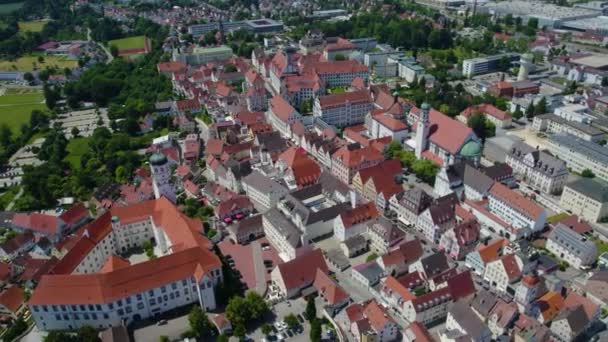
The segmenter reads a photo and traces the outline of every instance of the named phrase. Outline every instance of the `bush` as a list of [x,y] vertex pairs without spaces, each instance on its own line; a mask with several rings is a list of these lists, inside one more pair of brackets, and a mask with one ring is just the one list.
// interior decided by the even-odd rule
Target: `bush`
[[369,257],[366,258],[366,262],[372,261],[378,258],[378,255],[375,253],[373,253],[367,256]]

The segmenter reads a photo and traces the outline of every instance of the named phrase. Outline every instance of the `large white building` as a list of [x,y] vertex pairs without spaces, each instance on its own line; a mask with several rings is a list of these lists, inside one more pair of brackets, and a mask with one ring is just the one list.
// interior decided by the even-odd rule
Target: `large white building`
[[347,126],[364,122],[365,118],[370,112],[373,106],[372,98],[368,90],[360,90],[352,92],[348,92],[319,97],[315,99],[313,110],[313,115],[320,118],[328,124],[338,126]]
[[546,210],[535,203],[516,192],[508,188],[500,183],[496,182],[490,190],[488,198],[489,211],[506,222],[513,230],[512,232],[502,231],[500,233],[507,238],[511,238],[511,234],[515,233],[519,237],[528,235],[534,232],[540,232],[544,227],[547,215]]
[[[42,276],[28,303],[29,309],[39,330],[74,330],[86,325],[100,329],[139,321],[191,303],[199,303],[204,310],[212,310],[216,307],[214,287],[223,280],[220,259],[210,251],[210,242],[200,235],[201,221],[189,219],[164,197],[156,200],[147,201],[126,207],[114,208],[80,230],[77,243],[64,257],[49,275]],[[132,264],[116,255],[130,248],[137,247],[150,240],[156,242],[156,248],[162,255],[140,263]]]
[[172,203],[176,203],[176,196],[174,186],[171,179],[172,175],[171,168],[166,157],[162,154],[156,153],[150,157],[150,164],[153,183],[153,189],[156,200],[163,196],[170,200]]
[[579,268],[591,265],[596,261],[598,253],[595,243],[568,227],[562,224],[558,224],[548,236],[545,248],[562,260],[567,262],[574,267]]
[[288,191],[286,187],[274,180],[261,174],[259,171],[255,170],[250,174],[242,179],[243,189],[258,211],[263,212],[276,205],[281,198],[286,195]]
[[565,162],[557,158],[545,151],[535,149],[523,142],[517,142],[506,155],[506,163],[512,168],[514,173],[520,177],[524,182],[541,191],[548,194],[557,194],[561,192],[568,178],[568,171]]
[[571,135],[570,134],[554,134],[548,137],[547,142],[547,146],[550,152],[560,157],[561,160],[565,161],[569,169],[574,172],[581,173],[586,169],[590,170],[599,178],[608,181],[608,148],[592,142],[581,139]]
[[608,184],[601,180],[585,178],[581,178],[566,185],[562,194],[560,201],[560,206],[562,209],[584,218],[592,222],[596,222],[603,218],[608,217]]
[[471,77],[476,75],[493,72],[497,70],[502,59],[505,58],[510,62],[514,62],[519,60],[520,55],[516,53],[505,53],[507,54],[502,54],[485,57],[480,57],[471,59],[467,59],[463,61],[463,75],[467,77]]

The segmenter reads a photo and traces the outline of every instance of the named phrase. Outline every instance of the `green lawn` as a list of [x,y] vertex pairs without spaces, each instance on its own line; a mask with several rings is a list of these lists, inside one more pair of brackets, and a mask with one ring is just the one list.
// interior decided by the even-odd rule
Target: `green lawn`
[[566,218],[570,216],[569,214],[565,213],[561,213],[554,215],[547,218],[547,221],[550,223],[554,223]]
[[69,162],[73,169],[80,169],[80,162],[81,158],[89,149],[88,145],[90,138],[88,137],[82,137],[80,138],[71,139],[68,144],[67,148],[68,154],[65,159],[68,163]]
[[4,123],[8,124],[14,134],[19,134],[21,125],[28,122],[31,115],[31,111],[37,109],[42,110],[46,109],[46,105],[42,102],[44,98],[41,92],[32,92],[28,90],[21,94],[16,90],[10,89],[6,95],[0,96],[0,123]]
[[145,36],[134,36],[136,37],[132,37],[114,40],[109,41],[108,45],[111,46],[113,45],[117,47],[119,51],[122,50],[130,49],[143,48],[145,47]]
[[48,21],[49,20],[35,20],[33,21],[20,21],[18,24],[20,33],[21,32],[41,32],[44,26]]
[[0,4],[0,14],[6,14],[10,13],[19,9],[23,6],[24,2],[16,2],[12,3]]
[[598,255],[603,253],[608,252],[608,242],[606,242],[598,238],[593,238],[595,239],[592,239],[596,245],[598,251]]
[[43,56],[44,60],[41,64],[38,60],[38,56],[35,55],[31,56],[24,56],[12,61],[8,60],[0,60],[0,71],[13,71],[30,72],[34,70],[43,69],[49,67],[53,67],[59,70],[63,70],[65,68],[75,68],[78,64],[76,60],[69,59],[64,56]]

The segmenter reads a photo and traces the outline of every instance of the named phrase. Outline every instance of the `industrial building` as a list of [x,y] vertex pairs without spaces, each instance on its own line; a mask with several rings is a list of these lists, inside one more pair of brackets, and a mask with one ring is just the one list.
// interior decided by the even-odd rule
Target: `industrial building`
[[498,66],[501,59],[505,56],[511,62],[517,62],[520,58],[520,54],[516,53],[508,53],[504,54],[500,54],[491,56],[468,59],[463,61],[463,75],[467,77],[471,77],[477,75],[497,71]]
[[502,17],[510,14],[514,17],[520,17],[525,22],[532,18],[538,18],[538,27],[561,28],[564,22],[569,21],[587,18],[598,17],[601,13],[597,11],[581,8],[576,8],[559,6],[538,1],[505,1],[503,2],[492,2],[479,7],[479,11]]
[[188,26],[188,33],[197,38],[210,32],[219,31],[220,28],[226,32],[231,32],[243,29],[258,34],[278,32],[283,32],[283,23],[272,19],[264,18],[258,19],[241,21],[219,22],[212,22],[204,24],[199,24]]

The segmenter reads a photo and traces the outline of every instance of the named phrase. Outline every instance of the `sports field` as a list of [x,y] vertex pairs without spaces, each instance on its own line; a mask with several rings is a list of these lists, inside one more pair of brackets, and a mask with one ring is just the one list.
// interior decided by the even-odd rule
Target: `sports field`
[[137,49],[141,48],[145,48],[145,36],[134,36],[136,37],[131,37],[109,41],[108,45],[112,46],[112,45],[116,46],[119,50]]
[[38,69],[45,69],[48,67],[53,67],[59,70],[63,70],[65,68],[75,68],[78,64],[76,60],[69,59],[64,56],[49,56],[43,55],[44,60],[42,63],[38,61],[38,55],[33,55],[31,56],[24,56],[14,60],[0,60],[0,71],[13,71],[30,72],[34,70],[34,65]]
[[8,89],[0,97],[0,123],[7,123],[15,135],[19,134],[21,125],[24,123],[28,123],[31,115],[31,111],[36,109],[41,110],[45,110],[44,97],[41,91],[37,90],[23,89]]

